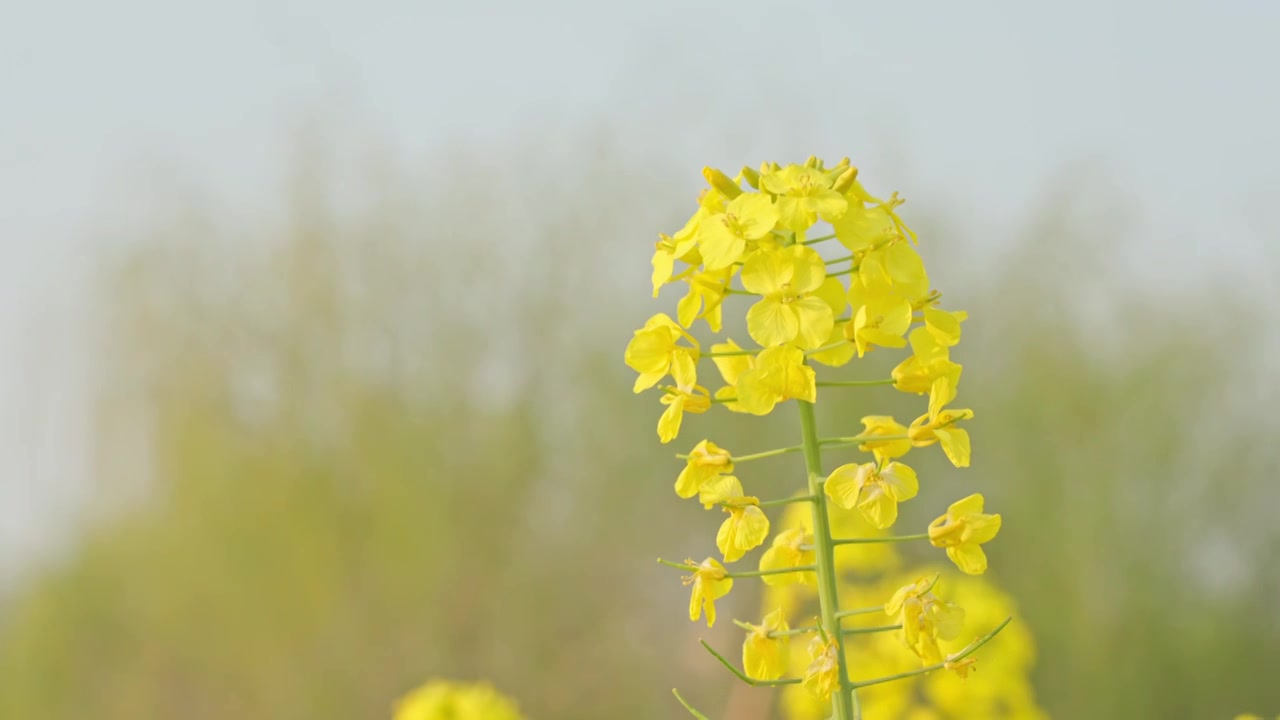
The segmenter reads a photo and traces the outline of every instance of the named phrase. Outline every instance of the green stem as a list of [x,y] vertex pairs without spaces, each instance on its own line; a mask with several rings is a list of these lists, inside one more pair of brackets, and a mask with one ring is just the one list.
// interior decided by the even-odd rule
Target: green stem
[[[908,435],[868,435],[834,438],[824,438],[817,441],[820,446],[834,448],[847,447],[880,440],[895,440],[908,439]],[[731,459],[734,463],[738,463],[768,458],[791,453],[804,451],[804,445],[786,447],[739,456],[732,456]],[[676,459],[687,460],[691,456],[687,454],[677,454]]]
[[959,653],[948,657],[946,662],[928,666],[918,669],[861,682],[851,683],[855,689],[920,675],[946,668],[947,662],[958,662],[972,654],[992,639],[1009,624],[1012,618],[1008,618],[987,634],[972,643]]
[[736,676],[745,683],[753,687],[762,686],[778,686],[783,685],[798,684],[802,682],[800,678],[772,680],[758,680],[749,677],[733,665],[717,652],[704,640],[699,639],[699,642],[707,651]]
[[825,261],[825,264],[830,265],[848,261],[852,261],[855,257],[853,254],[848,256]]
[[860,538],[848,538],[832,539],[832,544],[836,546],[843,545],[884,543],[901,542],[925,539],[929,537],[928,533],[921,533],[909,535]]
[[759,502],[758,506],[762,508],[786,505],[801,502],[811,502],[817,499],[813,496],[808,495],[802,496],[764,501]]
[[[841,631],[844,635],[876,633],[901,629],[902,624],[896,624],[861,628],[846,628]],[[820,629],[814,625],[807,627],[795,628],[784,631],[774,631],[767,634],[772,638],[793,636],[814,633]],[[742,623],[734,622],[748,631],[755,629]]]
[[[739,463],[754,460],[762,459],[800,451],[803,449],[802,446],[794,446],[782,448],[752,454],[730,457],[734,463]],[[677,454],[676,457],[682,460],[687,460],[690,456],[687,454]]]
[[849,680],[839,621],[839,602],[833,546],[825,495],[821,487],[823,475],[820,448],[813,403],[797,399],[801,419],[802,441],[810,494],[815,498],[813,505],[813,526],[822,632],[834,638],[837,650],[840,693],[833,694],[832,705],[834,713],[832,720],[857,720],[860,716],[857,697]]
[[787,447],[740,456],[732,456],[731,459],[734,463],[738,463],[767,458],[790,453],[802,451],[802,446],[794,446],[792,447]]
[[891,385],[897,382],[895,378],[886,378],[888,379],[868,380],[832,381],[816,381],[817,387],[857,387],[870,386]]
[[836,234],[830,234],[807,240],[801,243],[803,245],[810,245],[836,238]]
[[884,606],[876,606],[874,607],[867,607],[848,610],[836,613],[836,617],[840,619],[860,615],[884,612]]
[[698,720],[709,720],[709,718],[691,706],[680,694],[677,689],[672,689],[673,694],[683,707],[690,712],[692,716]]
[[893,624],[891,625],[872,626],[861,628],[849,628],[841,630],[846,635],[853,634],[866,634],[890,631],[902,629],[902,624]]
[[[725,577],[732,578],[763,577],[765,576],[787,574],[795,572],[809,572],[817,570],[815,565],[801,565],[791,567],[766,570],[731,572],[726,572]],[[659,558],[657,562],[663,565],[696,573],[699,567],[685,563],[678,563]]]
[[700,357],[724,357],[735,356],[754,355],[760,351],[754,350],[747,350],[728,351],[717,351],[701,353]]
[[824,447],[835,448],[841,448],[861,445],[873,441],[883,441],[909,439],[909,436],[905,434],[895,435],[869,435],[871,434],[841,438],[835,438],[822,440],[821,443]]
[[841,347],[849,343],[849,340],[840,340],[833,343],[827,344],[814,349],[805,351],[805,357]]

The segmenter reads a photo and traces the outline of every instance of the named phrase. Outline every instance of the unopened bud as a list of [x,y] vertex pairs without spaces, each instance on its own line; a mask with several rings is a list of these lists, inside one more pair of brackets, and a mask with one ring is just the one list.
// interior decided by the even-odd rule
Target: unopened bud
[[754,189],[759,189],[760,173],[750,167],[744,166],[740,173],[744,180]]
[[735,198],[742,194],[742,190],[739,185],[721,171],[717,169],[709,167],[704,167],[703,174],[710,186],[729,199]]
[[807,168],[817,168],[820,163],[819,159],[814,155],[810,155],[807,159],[804,165]]
[[836,180],[834,184],[834,190],[842,194],[846,193],[853,187],[856,182],[859,168],[851,166],[840,175]]

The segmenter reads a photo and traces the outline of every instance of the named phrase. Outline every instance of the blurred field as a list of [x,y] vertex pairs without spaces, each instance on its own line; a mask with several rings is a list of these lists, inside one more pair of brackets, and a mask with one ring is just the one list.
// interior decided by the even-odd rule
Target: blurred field
[[[652,396],[635,397],[621,355],[627,339],[651,312],[648,259],[656,232],[676,229],[691,209],[698,158],[681,167],[651,166],[604,143],[573,173],[529,174],[564,161],[530,149],[503,167],[465,154],[428,168],[372,168],[357,207],[336,202],[323,157],[300,162],[281,223],[250,227],[185,206],[103,264],[95,512],[73,554],[31,578],[0,614],[0,718],[380,718],[398,695],[432,675],[490,679],[542,720],[679,717],[668,688],[679,686],[718,718],[732,679],[700,654],[695,637],[732,647],[741,636],[727,621],[710,631],[685,620],[686,589],[653,558],[704,554],[716,524],[670,492],[678,466],[653,435],[659,408]],[[969,241],[940,214],[909,204],[932,274],[953,307],[968,310],[961,395],[974,410],[974,466],[960,478],[936,461],[920,474],[983,492],[1006,521],[990,551],[994,578],[1016,598],[1040,649],[1034,681],[1042,705],[1056,718],[1222,718],[1244,709],[1280,710],[1279,532],[1272,517],[1279,504],[1272,318],[1249,289],[1218,282],[1175,288],[1140,280],[1116,253],[1117,238],[1097,231],[1095,197],[1053,196],[1000,261],[975,260]],[[851,428],[870,410],[905,413],[906,400],[888,388],[867,388],[819,406],[823,425]],[[724,419],[728,446],[759,449],[795,442],[792,417]],[[753,615],[759,590],[745,583],[726,600],[726,612]],[[929,519],[934,508],[917,502],[903,508],[908,524]],[[709,420],[689,419],[688,445]]]

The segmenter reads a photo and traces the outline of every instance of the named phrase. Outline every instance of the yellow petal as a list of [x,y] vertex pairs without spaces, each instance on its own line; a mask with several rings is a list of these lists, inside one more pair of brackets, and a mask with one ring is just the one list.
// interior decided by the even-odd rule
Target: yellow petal
[[658,422],[657,431],[661,442],[665,444],[676,438],[682,423],[683,411],[686,400],[683,395],[674,399],[663,413]]
[[966,524],[966,531],[963,536],[964,542],[969,543],[982,544],[990,541],[996,537],[1002,525],[1002,517],[999,514],[972,516]]
[[795,338],[800,329],[800,323],[794,310],[778,300],[766,297],[751,307],[746,316],[749,334],[757,343],[767,348],[787,343]]
[[966,430],[959,428],[951,427],[949,428],[941,428],[934,431],[945,454],[955,467],[960,468],[969,467],[971,456],[970,438]]
[[796,344],[805,349],[815,349],[827,342],[834,326],[834,319],[830,306],[819,297],[809,296],[793,301],[790,305],[798,321],[798,334],[795,338]]
[[918,477],[914,469],[902,463],[896,462],[890,462],[880,473],[881,480],[885,483],[891,491],[894,498],[898,501],[908,500],[916,496],[918,492]]
[[871,524],[881,530],[892,526],[897,519],[897,502],[885,492],[879,483],[872,483],[863,490],[857,505]]
[[987,559],[984,552],[979,545],[963,544],[947,548],[946,551],[948,556],[962,572],[971,575],[980,575],[986,572],[987,566]]
[[758,252],[751,255],[744,263],[740,276],[744,288],[749,292],[767,296],[781,292],[784,286],[791,284],[796,268],[794,257],[785,249]]
[[703,260],[704,269],[708,271],[718,270],[729,267],[735,262],[739,261],[746,248],[746,240],[728,229],[724,216],[716,216],[703,223],[699,232],[699,250]]
[[[739,375],[752,367],[753,359],[751,355],[733,355],[731,356],[714,356],[713,361],[721,374],[726,384],[733,385],[737,383]],[[743,349],[731,339],[726,339],[725,343],[713,345],[710,349],[713,353],[726,352],[737,352]]]
[[803,245],[792,245],[780,251],[789,260],[791,267],[788,292],[794,295],[809,293],[815,291],[822,285],[826,278],[825,263],[820,255],[812,249]]
[[981,514],[984,507],[984,497],[980,494],[975,493],[953,503],[948,507],[947,514],[947,518],[962,518],[968,515]]
[[840,507],[849,510],[855,508],[866,475],[875,469],[873,464],[869,463],[863,465],[855,464],[846,464],[835,469],[828,477],[824,483],[824,492],[829,497]]

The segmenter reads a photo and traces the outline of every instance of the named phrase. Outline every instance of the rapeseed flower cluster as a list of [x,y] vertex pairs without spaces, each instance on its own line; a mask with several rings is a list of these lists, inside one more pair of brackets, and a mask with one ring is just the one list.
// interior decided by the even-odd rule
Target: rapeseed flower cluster
[[[882,200],[866,191],[847,158],[831,166],[812,156],[802,164],[746,166],[734,179],[711,167],[702,171],[707,183],[689,220],[674,235],[660,235],[651,261],[654,297],[668,284],[685,287],[674,316],[657,312],[631,338],[623,359],[637,374],[635,393],[656,389],[662,407],[656,430],[662,444],[679,438],[687,414],[704,414],[721,404],[726,411],[760,416],[794,404],[800,417],[801,445],[741,454],[705,438],[680,457],[686,462],[675,481],[675,493],[726,513],[714,540],[720,556],[663,563],[686,570],[685,584],[691,586],[690,619],[715,624],[715,601],[731,591],[735,579],[760,577],[770,588],[798,587],[818,597],[818,613],[809,624],[791,627],[784,609],[773,608],[759,625],[736,621],[746,632],[741,671],[708,645],[707,650],[752,685],[798,686],[826,705],[836,720],[851,720],[861,713],[858,690],[943,669],[960,678],[974,671],[973,652],[1005,626],[994,622],[982,637],[964,634],[966,610],[936,594],[939,576],[919,575],[875,597],[858,598],[893,619],[882,631],[919,659],[918,670],[876,678],[864,674],[877,665],[863,661],[845,620],[864,613],[841,597],[838,559],[850,547],[920,540],[940,548],[964,575],[984,574],[988,562],[982,546],[997,536],[1002,517],[986,513],[982,495],[959,498],[922,532],[894,535],[880,533],[898,522],[898,505],[920,495],[922,480],[905,459],[910,452],[936,445],[955,468],[969,467],[972,447],[965,425],[974,411],[954,406],[963,368],[950,358],[968,314],[943,308],[917,249],[918,238],[898,212],[903,202],[896,193]],[[882,414],[863,417],[861,433],[830,437],[819,436],[814,409],[820,386],[835,394],[877,384],[928,399],[923,413],[906,423]],[[806,481],[792,497],[763,500],[749,492],[752,478],[741,470],[751,461],[795,452],[804,457]],[[910,349],[887,378],[820,380],[816,367],[842,368],[872,353]],[[723,333],[725,306],[737,307],[733,296],[740,296],[748,342],[706,337]],[[841,536],[837,516],[857,515],[872,533],[863,537]],[[823,471],[823,453],[859,451],[870,456]],[[778,506],[808,518],[805,523],[772,524],[767,510]],[[763,546],[754,570],[728,568]],[[974,641],[948,654],[943,645],[963,636]]]

